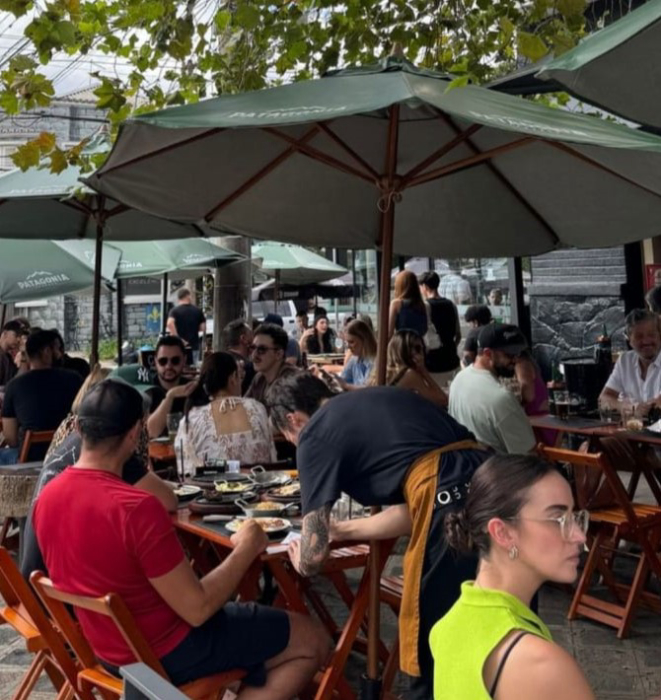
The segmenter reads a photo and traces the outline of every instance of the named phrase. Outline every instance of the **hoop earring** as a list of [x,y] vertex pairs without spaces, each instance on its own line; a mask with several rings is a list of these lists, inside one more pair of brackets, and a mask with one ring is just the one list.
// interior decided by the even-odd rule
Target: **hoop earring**
[[519,552],[517,547],[515,546],[517,545],[512,545],[509,550],[508,553],[509,557],[511,560],[515,560],[519,556]]

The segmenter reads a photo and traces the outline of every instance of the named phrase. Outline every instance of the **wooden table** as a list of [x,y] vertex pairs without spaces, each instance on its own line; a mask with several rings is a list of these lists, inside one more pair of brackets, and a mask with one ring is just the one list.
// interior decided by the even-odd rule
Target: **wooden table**
[[[339,629],[323,602],[310,588],[309,581],[298,574],[290,563],[286,545],[274,542],[252,566],[242,580],[238,593],[242,600],[255,600],[259,594],[259,580],[263,567],[270,571],[280,590],[273,605],[299,613],[310,614],[306,598],[336,641],[330,662],[318,677],[318,687],[314,700],[329,700],[336,693],[344,700],[354,700],[356,695],[342,675],[350,651],[356,646],[364,651],[365,641],[358,638],[360,630],[365,628],[365,618],[368,608],[370,569],[369,546],[365,544],[331,543],[331,553],[321,573],[333,583],[349,610],[348,620]],[[201,517],[183,509],[173,516],[175,525],[197,568],[204,574],[217,564],[210,555],[209,546],[222,561],[232,548],[230,536],[221,523],[204,523]],[[345,572],[350,569],[365,567],[355,596],[347,583]],[[382,542],[379,560],[380,575],[394,542]],[[385,645],[380,644],[381,659],[389,655]]]
[[342,353],[328,353],[324,354],[307,355],[308,363],[320,365],[324,365],[343,364],[345,355]]
[[[595,419],[579,417],[571,417],[566,420],[562,420],[555,416],[530,416],[530,422],[537,437],[540,430],[556,430],[558,433],[555,446],[561,446],[564,436],[569,434],[583,436],[589,440],[590,451],[599,451],[599,438],[610,437],[615,437],[632,442],[661,448],[661,435],[648,430],[634,431],[626,430],[614,423],[608,423]],[[647,482],[657,502],[661,505],[661,464],[659,469],[652,474],[644,473]],[[633,470],[627,490],[632,500],[641,476],[644,472]],[[623,471],[620,466],[616,466],[618,471]]]

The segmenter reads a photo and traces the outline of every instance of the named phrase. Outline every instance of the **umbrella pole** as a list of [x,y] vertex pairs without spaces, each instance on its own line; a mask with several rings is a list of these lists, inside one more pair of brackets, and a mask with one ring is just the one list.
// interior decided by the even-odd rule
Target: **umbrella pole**
[[0,328],[5,325],[7,313],[7,304],[2,303],[2,313],[0,323]]
[[169,281],[168,278],[168,273],[164,273],[162,283],[162,290],[161,313],[161,334],[164,335],[166,334],[167,324],[167,310],[168,288]]
[[352,252],[352,270],[353,306],[353,311],[354,319],[358,317],[357,303],[356,284],[356,250],[354,249],[350,252]]
[[280,269],[275,269],[274,286],[274,313],[277,314],[278,312],[278,300],[280,289],[280,273],[281,273]]
[[122,350],[123,340],[123,303],[122,284],[122,280],[118,279],[116,281],[117,287],[116,291],[117,299],[117,333],[118,365],[122,367],[123,361],[123,354]]
[[[387,347],[389,339],[390,273],[392,261],[396,202],[397,198],[394,183],[398,150],[399,105],[391,107],[386,159],[386,186],[382,194],[381,242],[381,261],[379,293],[378,335],[377,358],[377,379],[379,385],[384,385],[386,380]],[[381,576],[380,555],[380,542],[370,540],[370,573],[368,627],[367,673],[361,680],[360,700],[376,700],[381,697],[382,688],[379,663],[380,621],[380,580]],[[380,513],[380,507],[371,507],[372,514]]]
[[99,345],[100,313],[101,282],[104,224],[102,216],[103,203],[101,200],[98,213],[97,211],[95,262],[94,275],[93,298],[92,331],[91,342],[90,363],[92,367],[99,362],[99,354],[98,349]]

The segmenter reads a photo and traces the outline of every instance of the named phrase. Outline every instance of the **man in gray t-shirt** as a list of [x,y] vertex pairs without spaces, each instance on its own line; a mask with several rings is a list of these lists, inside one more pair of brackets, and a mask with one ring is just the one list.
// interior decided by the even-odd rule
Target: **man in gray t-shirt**
[[450,386],[449,411],[453,418],[473,432],[479,441],[500,452],[513,453],[525,453],[535,448],[536,442],[529,420],[516,396],[501,386],[498,377],[513,377],[517,358],[527,346],[526,339],[518,328],[512,325],[491,324],[481,329],[478,338],[478,352],[474,363],[460,372]]

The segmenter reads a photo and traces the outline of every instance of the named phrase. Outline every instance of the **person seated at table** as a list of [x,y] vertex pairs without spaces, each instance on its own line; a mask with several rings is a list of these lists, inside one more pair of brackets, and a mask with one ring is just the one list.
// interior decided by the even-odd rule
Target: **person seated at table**
[[121,379],[148,396],[150,400],[150,412],[154,420],[147,424],[150,439],[167,435],[167,415],[171,413],[183,414],[185,400],[195,387],[195,381],[190,381],[184,374],[186,367],[186,350],[182,340],[176,336],[165,336],[160,338],[156,346],[153,370],[136,363],[122,365],[112,370],[110,377]]
[[[108,377],[109,370],[97,364],[82,385],[72,405],[71,412],[59,426],[48,449],[32,497],[30,510],[21,539],[21,555],[20,566],[23,575],[27,580],[32,572],[39,569],[47,574],[47,569],[37,541],[32,522],[32,514],[35,502],[44,487],[68,467],[77,462],[81,452],[82,438],[78,430],[76,414],[83,398],[91,388]],[[176,511],[178,503],[173,491],[155,474],[149,469],[147,425],[143,425],[135,452],[128,458],[120,475],[124,482],[151,493],[158,498],[167,510],[172,512]],[[111,381],[123,381],[118,378]]]
[[376,358],[377,348],[377,343],[374,331],[362,320],[352,320],[346,327],[346,341],[350,355],[344,366],[342,373],[337,378],[340,384],[344,390],[353,390],[364,387],[370,380]]
[[390,304],[389,312],[388,337],[392,337],[397,330],[410,329],[416,331],[423,339],[427,332],[428,320],[428,312],[419,287],[417,278],[411,270],[404,270],[399,272],[395,278],[394,297]]
[[[443,408],[448,408],[448,397],[435,381],[426,367],[425,358],[425,347],[423,338],[416,332],[412,330],[398,330],[389,342],[387,350],[387,359],[386,382],[387,386],[395,386],[413,391],[428,400]],[[376,384],[375,371],[373,371],[371,380],[372,384]]]
[[470,327],[465,339],[462,354],[462,364],[465,367],[473,363],[477,354],[478,348],[477,341],[479,334],[481,328],[492,322],[492,315],[490,309],[484,305],[473,305],[468,307],[463,317]]
[[450,390],[449,411],[454,418],[474,433],[479,441],[500,452],[525,453],[535,449],[536,441],[532,428],[518,398],[499,383],[499,378],[510,378],[514,376],[517,359],[527,348],[526,338],[516,326],[507,324],[489,324],[481,329],[478,338],[478,350],[475,362],[462,370],[453,380]]
[[624,394],[635,402],[642,404],[642,411],[649,410],[654,404],[661,405],[661,358],[659,354],[661,347],[661,334],[659,317],[651,311],[640,309],[630,311],[625,320],[625,335],[632,349],[621,354],[600,396],[600,401],[613,403],[617,402],[620,394]]
[[[320,624],[310,616],[230,600],[249,568],[268,545],[268,537],[254,521],[249,521],[231,538],[233,549],[220,565],[199,580],[183,551],[170,515],[154,495],[124,483],[121,478],[125,463],[135,451],[144,419],[143,396],[122,381],[104,380],[92,388],[81,401],[77,416],[83,445],[78,461],[45,487],[35,503],[33,521],[37,539],[54,586],[75,594],[101,597],[113,591],[123,599],[145,639],[175,685],[232,669],[245,669],[248,673],[239,700],[289,700],[304,688],[325,661],[330,643]],[[109,618],[78,608],[77,619],[96,656],[112,671],[135,661],[134,654]]]
[[[442,518],[449,509],[461,506],[471,475],[490,454],[474,441],[473,436],[439,407],[412,392],[392,387],[371,387],[335,396],[322,381],[305,372],[278,379],[267,392],[272,424],[291,442],[297,445],[297,464],[301,483],[303,522],[301,540],[290,544],[290,556],[294,566],[304,577],[316,574],[329,554],[329,536],[336,540],[389,539],[411,534],[404,562],[404,590],[399,618],[401,670],[418,680],[411,679],[415,696],[427,700],[432,696],[432,658],[427,641],[431,627],[451,606],[459,596],[461,582],[474,576],[476,559],[459,557],[449,552],[443,535]],[[343,492],[364,505],[393,506],[375,517],[341,522],[331,530],[330,511]]]
[[237,319],[232,321],[223,329],[222,340],[222,349],[232,355],[243,370],[242,389],[241,393],[245,394],[253,379],[256,373],[252,363],[250,359],[251,347],[253,340],[253,332],[251,328],[244,319]]
[[[285,354],[285,361],[289,364],[296,366],[301,366],[302,353],[299,344],[295,339],[288,337],[288,342]],[[282,328],[284,328],[284,322],[282,316],[276,313],[268,313],[264,319],[264,323],[273,324],[277,325]]]
[[252,359],[254,367],[257,373],[244,396],[264,403],[266,390],[279,376],[299,372],[298,368],[285,362],[285,358],[288,342],[288,337],[284,329],[277,325],[264,323],[256,328],[252,349]]
[[235,359],[229,353],[217,352],[207,357],[203,363],[197,387],[187,399],[184,412],[185,416],[180,424],[177,439],[183,441],[186,463],[201,466],[205,457],[211,460],[237,460],[249,464],[256,464],[276,461],[276,453],[267,412],[263,404],[253,399],[241,397],[241,376]]
[[585,542],[589,519],[587,511],[575,512],[571,486],[553,464],[531,456],[492,456],[473,475],[464,508],[445,516],[446,539],[458,554],[479,553],[480,563],[476,580],[462,583],[461,596],[451,609],[432,629],[430,643],[434,661],[434,700],[517,700],[521,698],[591,700],[595,698],[583,673],[573,657],[553,641],[549,629],[530,608],[532,598],[546,580],[566,585],[574,583]]
[[15,356],[21,345],[22,338],[27,335],[21,323],[13,319],[4,324],[0,332],[0,387],[4,387],[18,373],[18,367],[15,360]]
[[289,332],[289,336],[298,342],[303,334],[308,328],[309,324],[308,317],[308,313],[307,309],[299,309],[295,316],[295,327]]
[[304,331],[299,342],[301,351],[305,352],[309,355],[328,354],[334,353],[338,350],[335,346],[335,332],[330,327],[326,313],[322,308],[323,313],[315,313],[313,326]]
[[[54,354],[53,347],[55,340],[53,332],[40,330],[32,333],[26,341],[26,350],[30,363],[30,370],[13,378],[6,387],[2,408],[2,425],[5,439],[10,449],[0,450],[0,464],[13,464],[17,462],[20,447],[23,441],[26,431],[42,431],[55,430],[69,412],[77,393],[83,382],[82,378],[76,373],[54,366]],[[46,452],[48,445],[44,443],[31,446],[27,459],[31,461],[42,459]]]
[[55,337],[54,350],[55,365],[75,372],[79,374],[83,380],[90,374],[90,365],[85,359],[78,357],[72,357],[66,353],[65,348],[64,341],[60,332],[56,329],[50,329]]

